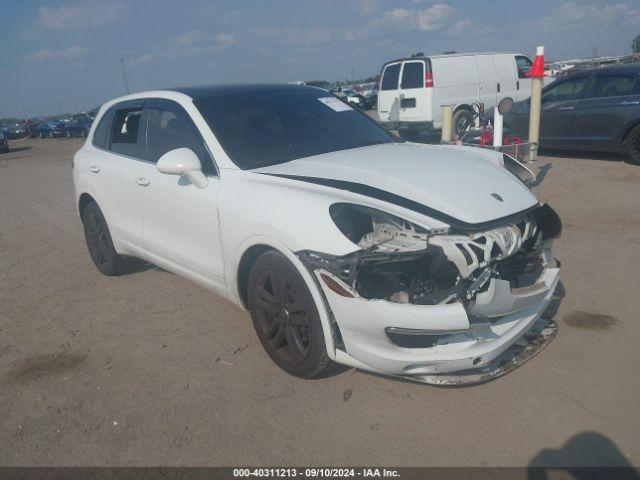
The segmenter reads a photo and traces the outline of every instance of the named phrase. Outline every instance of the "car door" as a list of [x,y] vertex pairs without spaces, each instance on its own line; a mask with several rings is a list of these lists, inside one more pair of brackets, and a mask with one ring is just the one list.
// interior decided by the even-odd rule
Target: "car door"
[[478,76],[478,96],[479,100],[484,106],[486,111],[496,105],[497,92],[495,74],[492,59],[490,55],[475,55],[474,58]]
[[624,130],[629,121],[636,116],[640,108],[640,76],[636,74],[622,74],[605,72],[595,74],[592,84],[586,97],[579,102],[575,109],[575,130],[574,135],[576,144],[589,148],[604,150],[617,150]]
[[402,67],[401,74],[399,101],[399,117],[400,121],[424,121],[429,117],[428,112],[429,99],[427,97],[429,89],[425,87],[425,60],[416,60],[414,61],[405,61]]
[[402,62],[387,64],[382,73],[380,89],[378,93],[378,108],[379,120],[383,122],[395,122],[399,121],[399,85],[400,73]]
[[517,97],[517,71],[514,56],[509,54],[499,54],[495,55],[491,55],[495,73],[496,89],[496,105],[501,100],[508,97],[515,100]]
[[531,93],[531,78],[527,76],[531,69],[533,64],[531,60],[527,56],[521,55],[516,55],[515,58],[518,78],[516,86],[517,93],[515,101],[523,101],[530,97]]
[[86,178],[107,221],[112,236],[117,246],[124,247],[129,253],[144,256],[142,236],[142,214],[139,201],[139,188],[136,181],[139,175],[140,160],[144,157],[144,138],[142,125],[143,101],[129,101],[118,103],[103,115],[92,140],[93,146],[96,148],[91,157]]
[[[146,155],[140,175],[143,182],[141,202],[143,211],[143,236],[146,253],[151,262],[215,289],[224,288],[224,267],[219,227],[217,199],[220,179],[212,157],[201,135],[186,111],[176,102],[160,99],[151,99],[146,104],[147,123],[146,134]],[[158,159],[164,154],[172,150],[184,147],[189,148],[195,152],[209,181],[205,188],[197,188],[186,177],[161,173],[156,166]]]
[[574,143],[574,119],[575,109],[579,102],[586,92],[588,84],[589,77],[585,75],[569,78],[552,84],[543,91],[542,98],[540,128],[540,142],[542,147],[571,147]]

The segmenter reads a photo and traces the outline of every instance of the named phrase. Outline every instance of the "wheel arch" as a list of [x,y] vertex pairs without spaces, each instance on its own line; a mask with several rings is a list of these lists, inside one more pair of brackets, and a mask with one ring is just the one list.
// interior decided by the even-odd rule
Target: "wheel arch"
[[322,326],[327,354],[331,360],[335,360],[336,352],[328,306],[317,282],[309,271],[302,263],[295,253],[285,245],[274,239],[262,236],[247,239],[238,250],[236,266],[231,268],[231,272],[235,273],[236,277],[234,282],[227,279],[227,285],[233,285],[236,292],[228,292],[230,299],[244,309],[248,309],[247,300],[247,283],[251,266],[260,255],[268,251],[276,251],[281,254],[294,265],[306,284],[316,304]]
[[85,207],[91,202],[97,203],[95,199],[89,194],[85,192],[84,192],[79,196],[77,205],[78,211],[78,213],[81,217]]
[[621,150],[625,148],[629,135],[634,128],[640,125],[640,118],[636,118],[632,121],[628,123],[625,127],[620,137],[620,143],[618,146]]

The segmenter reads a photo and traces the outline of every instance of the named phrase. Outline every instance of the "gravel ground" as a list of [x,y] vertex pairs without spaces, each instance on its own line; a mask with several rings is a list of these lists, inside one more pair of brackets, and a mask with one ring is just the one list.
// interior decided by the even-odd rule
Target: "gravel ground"
[[262,351],[246,312],[185,280],[153,267],[118,278],[101,277],[90,261],[74,209],[71,176],[71,156],[81,143],[78,139],[12,141],[13,152],[0,155],[0,465],[437,465],[619,465],[640,463],[640,394],[638,368],[640,257],[640,170],[613,157],[542,156],[538,163],[544,179],[536,189],[540,198],[551,203],[563,218],[565,229],[555,252],[563,264],[562,280],[565,294],[556,315],[561,330],[550,346],[535,359],[499,380],[471,388],[437,388],[382,377],[351,369],[321,380],[303,381],[280,372]]

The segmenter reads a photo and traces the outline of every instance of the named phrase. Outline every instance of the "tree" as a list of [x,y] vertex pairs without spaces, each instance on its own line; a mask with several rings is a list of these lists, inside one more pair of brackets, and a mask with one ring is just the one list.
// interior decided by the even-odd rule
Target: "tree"
[[633,39],[631,47],[634,54],[639,54],[640,52],[640,34]]

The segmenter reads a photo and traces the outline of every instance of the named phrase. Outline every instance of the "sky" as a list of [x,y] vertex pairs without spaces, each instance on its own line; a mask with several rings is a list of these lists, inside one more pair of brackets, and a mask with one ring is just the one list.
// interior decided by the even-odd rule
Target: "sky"
[[518,51],[533,56],[536,45],[545,45],[548,59],[589,57],[595,46],[599,55],[629,53],[632,38],[640,32],[640,0],[533,0],[461,0],[457,1],[391,0],[75,0],[51,1],[0,0],[3,21],[0,36],[0,116],[22,116],[23,108],[32,116],[87,110],[107,100],[125,94],[120,59],[124,62],[132,92],[167,87],[223,83],[285,82],[300,80],[341,80],[376,75],[385,61],[418,52],[434,54],[450,50],[461,52],[486,51]]

